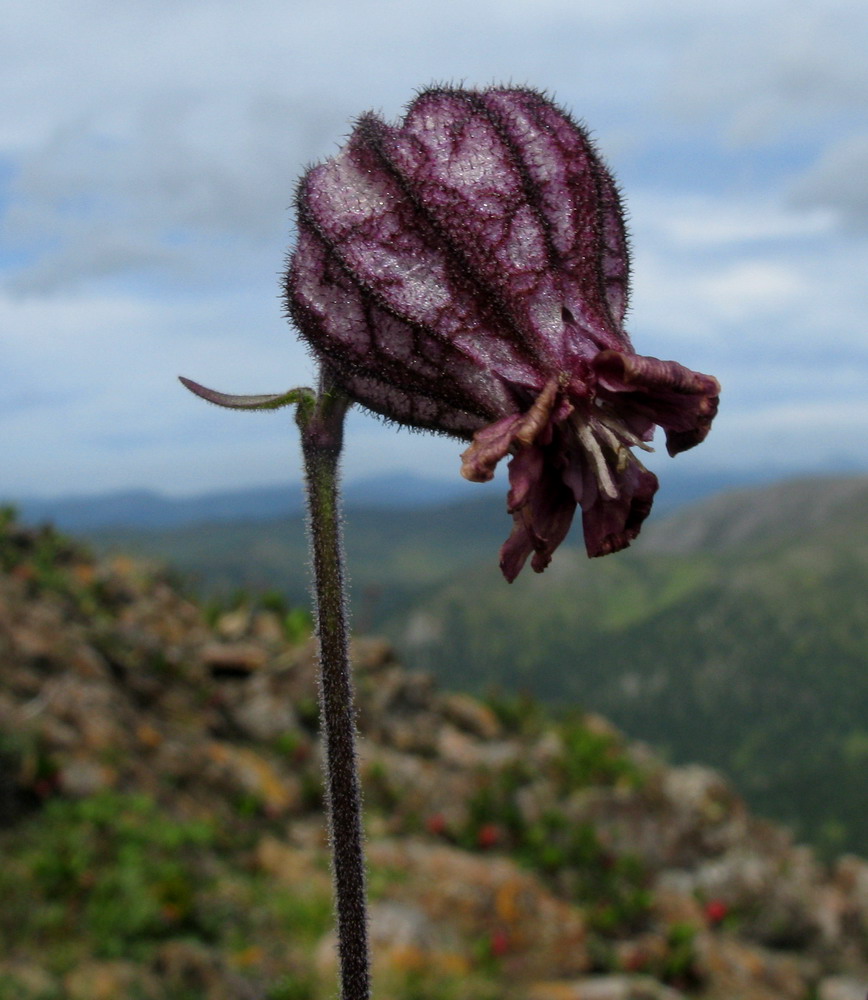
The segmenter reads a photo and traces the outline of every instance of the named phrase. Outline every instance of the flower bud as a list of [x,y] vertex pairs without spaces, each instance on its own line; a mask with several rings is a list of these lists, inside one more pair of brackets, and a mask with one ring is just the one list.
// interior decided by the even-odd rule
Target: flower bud
[[670,455],[703,441],[717,409],[718,381],[673,363],[636,355],[623,326],[628,294],[629,257],[620,199],[614,182],[582,128],[545,96],[527,89],[435,89],[422,92],[410,105],[401,125],[390,126],[371,113],[362,117],[340,153],[304,174],[297,193],[298,237],[285,278],[288,313],[346,395],[389,420],[470,440],[460,471],[471,481],[487,481],[499,460],[510,454],[508,508],[515,526],[501,553],[501,569],[511,582],[531,554],[533,569],[542,572],[570,527],[577,505],[581,507],[586,547],[591,557],[617,551],[636,537],[652,503],[658,481],[631,452],[634,447],[647,449],[656,424],[664,427]]

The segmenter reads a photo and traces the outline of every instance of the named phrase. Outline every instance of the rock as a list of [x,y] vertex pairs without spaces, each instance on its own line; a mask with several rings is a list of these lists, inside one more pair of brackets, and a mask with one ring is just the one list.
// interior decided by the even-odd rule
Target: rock
[[269,658],[268,651],[260,645],[253,643],[234,642],[236,643],[210,643],[200,650],[200,663],[215,677],[244,677],[264,666]]
[[816,994],[817,1000],[865,1000],[868,995],[868,977],[861,979],[857,979],[847,976],[832,976],[822,979],[818,985]]
[[72,652],[69,666],[81,677],[89,679],[106,679],[108,672],[108,666],[103,656],[92,645],[81,645]]
[[115,1000],[119,997],[140,997],[144,1000],[161,1000],[164,995],[154,977],[135,963],[116,959],[115,961],[91,961],[80,964],[64,976],[64,986],[69,1000]]
[[152,962],[152,969],[165,989],[161,997],[194,996],[203,1000],[263,1000],[263,991],[255,985],[228,969],[222,957],[212,950],[196,943],[174,939],[159,948]]
[[57,995],[59,987],[54,977],[40,967],[34,964],[13,961],[0,965],[0,984],[10,991],[10,995],[23,1000],[38,1000],[42,997],[52,997]]
[[258,640],[263,641],[270,645],[277,646],[282,645],[285,641],[284,629],[280,617],[274,611],[258,611],[253,617],[250,628],[251,635]]
[[360,743],[360,762],[366,802],[385,809],[395,829],[400,830],[404,816],[417,816],[423,820],[434,815],[442,817],[442,833],[460,829],[468,820],[468,797],[473,786],[464,772],[453,768],[446,768],[436,759],[400,752],[392,748],[383,748],[366,739]]
[[664,926],[678,924],[701,928],[705,923],[705,916],[688,877],[686,888],[679,878],[683,873],[663,871],[653,884],[653,901],[652,906],[655,917]]
[[437,924],[472,940],[487,939],[493,944],[495,935],[502,948],[501,961],[507,970],[514,965],[521,968],[523,976],[557,975],[568,976],[587,971],[590,964],[585,923],[580,910],[557,897],[535,877],[505,858],[483,858],[449,847],[432,846],[420,841],[406,839],[401,841],[379,841],[369,845],[370,864],[401,875],[389,888],[389,900],[412,903]]
[[332,897],[332,881],[327,868],[325,855],[292,846],[268,834],[260,840],[255,851],[255,860],[258,867],[286,887],[294,889],[304,896],[317,895]]
[[451,725],[445,723],[439,730],[437,742],[437,754],[443,762],[453,766],[465,769],[479,766],[479,742],[475,739]]
[[530,748],[530,759],[532,763],[541,768],[545,768],[553,762],[558,760],[562,757],[564,750],[563,741],[559,734],[553,730],[547,730],[536,739]]
[[437,737],[436,751],[441,760],[448,765],[465,770],[482,769],[497,771],[513,763],[521,753],[514,741],[505,740],[491,741],[483,741],[459,730],[448,722],[441,726]]
[[60,769],[57,776],[58,786],[63,793],[76,798],[83,798],[97,793],[111,787],[116,783],[117,775],[114,770],[87,757],[73,757],[66,761]]
[[[430,675],[403,671],[385,640],[357,638],[353,642],[374,903],[370,919],[380,996],[440,995],[460,981],[464,995],[475,996],[475,977],[501,995],[533,1000],[675,1000],[681,988],[707,1000],[865,1000],[868,982],[868,861],[841,857],[830,874],[779,828],[751,817],[726,779],[704,766],[670,768],[597,716],[585,717],[584,725],[627,759],[643,780],[589,784],[564,801],[564,738],[554,726],[503,728],[489,707],[468,695],[439,694]],[[227,834],[216,851],[208,838],[177,853],[180,865],[193,864],[193,881],[169,873],[159,892],[191,894],[202,925],[168,926],[152,960],[71,962],[92,945],[80,928],[85,896],[55,900],[64,935],[40,941],[46,968],[67,970],[63,983],[36,964],[0,966],[18,996],[117,997],[261,1000],[282,990],[281,977],[296,991],[315,992],[313,951],[332,964],[333,938],[305,937],[301,924],[314,912],[320,920],[331,891],[324,820],[319,800],[321,743],[317,734],[315,642],[286,643],[279,615],[241,608],[210,629],[201,610],[139,562],[95,563],[59,544],[49,574],[28,557],[46,538],[23,528],[9,543],[0,518],[0,546],[8,572],[0,572],[0,721],[7,776],[0,785],[7,843],[26,837],[29,822],[40,839],[41,808],[49,796],[87,796],[107,789],[151,797],[167,823],[153,832],[170,837],[174,822],[200,820]],[[581,882],[582,893],[649,892],[650,904],[634,921],[592,931],[572,893]],[[594,846],[587,861],[572,853],[572,869],[523,868],[542,856],[533,837],[568,835],[571,825]],[[7,876],[27,875],[23,856],[10,858]],[[23,878],[22,913],[38,880]],[[596,868],[585,886],[577,872],[588,862]]]
[[231,642],[238,642],[246,635],[251,623],[251,613],[249,608],[243,605],[239,608],[220,614],[216,624],[216,631],[222,638]]
[[66,675],[51,678],[45,682],[42,691],[44,717],[59,720],[73,729],[77,735],[77,744],[80,749],[100,751],[124,744],[128,710],[121,693],[104,681],[87,680]]
[[532,985],[527,994],[527,1000],[683,1000],[684,994],[668,987],[647,976],[607,975],[590,977],[568,982],[540,982]]
[[483,740],[494,740],[501,736],[501,726],[492,709],[478,700],[466,694],[454,693],[442,696],[439,701],[439,710],[444,717],[458,728]]
[[244,735],[255,740],[270,741],[298,729],[298,719],[285,691],[281,691],[273,678],[265,674],[256,674],[230,696],[226,696],[226,708],[232,719]]
[[441,721],[433,710],[435,699],[433,678],[423,673],[408,673],[397,666],[378,665],[375,676],[362,675],[357,686],[359,702],[359,725],[362,732],[377,740],[404,752],[431,755],[436,752],[437,738]]
[[868,864],[865,860],[852,855],[845,855],[838,860],[834,873],[834,883],[845,895],[864,934],[868,935]]
[[713,1000],[806,1000],[809,994],[808,984],[818,974],[815,964],[797,956],[774,952],[730,937],[704,932],[697,936],[695,943],[699,966],[706,983],[706,995]]
[[746,811],[743,801],[737,796],[729,782],[718,771],[699,765],[690,765],[668,769],[663,776],[662,791],[674,811],[672,818],[678,829],[680,842],[674,845],[679,855],[674,859],[680,867],[701,857],[720,853],[743,839],[746,831]]
[[384,639],[376,637],[355,636],[351,639],[350,650],[350,657],[354,670],[359,674],[374,674],[387,667],[394,666],[396,662],[394,648],[390,642]]
[[821,908],[819,891],[820,869],[810,852],[796,848],[782,855],[763,852],[746,844],[698,867],[694,876],[694,886],[704,896],[719,900],[742,917],[742,931],[762,943],[783,948],[803,949],[824,934],[820,921],[825,914],[825,934],[836,935],[831,915]]
[[[369,905],[369,939],[372,952],[373,975],[375,980],[387,978],[393,973],[414,969],[428,968],[438,970],[441,975],[445,972],[467,973],[471,965],[469,959],[459,953],[460,944],[458,936],[445,924],[435,922],[419,907],[409,902],[377,901]],[[315,959],[318,971],[324,979],[333,977],[337,961],[337,941],[335,932],[331,931],[317,944]]]
[[274,816],[284,814],[298,808],[302,801],[301,782],[293,775],[282,774],[265,758],[251,749],[213,741],[208,748],[208,754],[212,767],[212,780],[223,787],[230,797],[246,796],[252,799],[254,804],[261,806],[268,815]]
[[638,972],[647,972],[653,969],[663,969],[671,950],[669,940],[665,934],[660,931],[652,931],[641,934],[637,937],[615,942],[613,948],[618,968]]

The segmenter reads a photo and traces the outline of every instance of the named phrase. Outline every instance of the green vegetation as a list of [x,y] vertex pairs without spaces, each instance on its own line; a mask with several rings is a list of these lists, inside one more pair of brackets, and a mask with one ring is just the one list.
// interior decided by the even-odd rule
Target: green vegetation
[[234,612],[242,611],[251,616],[259,611],[267,611],[275,615],[281,627],[283,638],[293,645],[309,638],[313,630],[313,619],[306,607],[292,606],[283,593],[275,589],[268,589],[261,593],[248,591],[243,589],[237,589],[230,595],[213,595],[202,603],[205,620],[209,626],[215,627],[224,615]]
[[495,846],[510,853],[524,866],[548,878],[553,886],[587,908],[590,929],[604,935],[626,934],[641,928],[646,922],[651,901],[645,871],[635,859],[622,855],[617,857],[605,848],[592,824],[571,819],[567,806],[547,809],[530,821],[518,804],[522,790],[532,791],[532,785],[542,779],[552,779],[559,802],[568,803],[571,795],[584,789],[614,786],[636,788],[642,783],[641,773],[626,755],[620,740],[610,733],[597,733],[576,718],[555,727],[562,749],[548,764],[532,766],[521,761],[492,774],[469,803],[467,823],[454,839],[469,850]]
[[[718,555],[712,575],[704,566],[705,583],[684,590],[671,602],[663,576],[700,575],[687,563],[708,557],[624,554],[620,565],[595,565],[593,580],[584,566],[551,581],[517,581],[521,617],[515,614],[515,590],[505,596],[480,571],[450,585],[429,601],[425,613],[440,624],[437,641],[423,650],[426,665],[436,669],[443,683],[452,687],[482,674],[481,682],[531,691],[552,705],[575,702],[605,715],[632,735],[662,748],[674,762],[702,761],[726,770],[757,811],[785,823],[824,850],[868,852],[868,813],[864,812],[865,720],[868,715],[868,602],[868,559],[860,556],[849,547],[828,548],[809,574],[796,572],[802,557],[793,544],[761,552],[750,549]],[[627,605],[620,628],[599,605],[619,605],[625,593]],[[579,613],[575,612],[575,593],[588,593]]]
[[[525,572],[512,587],[505,587],[496,567],[496,552],[510,525],[501,501],[488,498],[431,511],[350,511],[347,537],[357,628],[383,630],[398,643],[404,663],[434,672],[445,687],[532,693],[554,708],[571,704],[603,713],[632,735],[660,747],[675,762],[702,761],[728,771],[756,810],[784,823],[828,853],[847,849],[868,854],[868,813],[863,806],[868,684],[868,481],[829,479],[784,484],[707,500],[666,520],[651,518],[636,546],[614,558],[589,562],[578,548],[577,531],[542,577]],[[305,606],[306,544],[300,518],[285,522],[191,527],[167,533],[112,533],[97,540],[166,558],[209,591],[229,593],[239,585],[278,589],[292,602]],[[506,698],[496,711],[522,719],[521,705]]]
[[196,848],[212,844],[215,830],[206,822],[179,823],[160,816],[152,802],[143,797],[106,793],[79,801],[55,800],[47,803],[38,821],[16,831],[12,838],[21,838],[15,865],[0,871],[0,893],[3,897],[2,930],[6,952],[37,940],[42,948],[62,951],[66,942],[80,935],[90,943],[92,955],[109,958],[132,954],[182,930],[211,939],[216,931],[196,905],[200,894],[208,888],[209,876],[196,865]]
[[[82,800],[49,800],[39,814],[0,834],[0,847],[6,860],[0,871],[0,947],[4,955],[38,954],[41,967],[58,976],[89,958],[152,961],[160,945],[174,940],[212,945],[223,955],[234,956],[240,968],[251,959],[266,967],[286,968],[288,943],[290,964],[299,966],[298,974],[276,976],[268,996],[312,1000],[320,995],[314,989],[314,971],[307,956],[313,945],[331,926],[331,902],[328,882],[315,892],[304,886],[294,892],[282,887],[263,872],[249,867],[246,844],[226,834],[208,819],[176,819],[146,796],[104,792]],[[0,984],[0,998],[29,995],[10,973]]]

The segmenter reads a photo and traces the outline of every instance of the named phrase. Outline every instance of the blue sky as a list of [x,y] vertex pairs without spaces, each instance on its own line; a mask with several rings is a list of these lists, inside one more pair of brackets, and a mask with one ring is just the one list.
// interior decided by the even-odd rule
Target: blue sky
[[[174,380],[179,373],[228,391],[269,393],[312,381],[312,364],[282,315],[278,278],[293,230],[289,204],[302,167],[335,151],[356,115],[371,107],[394,119],[418,88],[432,82],[516,82],[546,89],[589,126],[625,192],[634,250],[633,291],[628,327],[637,350],[717,375],[724,386],[720,416],[706,444],[674,461],[699,470],[868,471],[868,7],[851,2],[733,1],[712,7],[689,0],[582,2],[578,0],[442,0],[435,6],[396,0],[252,0],[244,5],[216,0],[116,0],[112,3],[1,0],[0,87],[0,443],[4,457],[0,493],[14,498],[146,487],[177,495],[299,479],[297,444],[290,413],[240,415],[208,407],[184,393]],[[348,479],[404,468],[440,478],[457,476],[460,441],[396,431],[359,412],[351,417],[346,458]],[[663,476],[669,459],[653,459]]]

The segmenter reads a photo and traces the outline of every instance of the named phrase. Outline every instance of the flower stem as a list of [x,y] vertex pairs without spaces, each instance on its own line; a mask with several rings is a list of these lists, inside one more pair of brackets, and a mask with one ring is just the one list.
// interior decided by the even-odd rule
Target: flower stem
[[356,726],[349,652],[347,611],[339,493],[339,461],[342,444],[344,417],[350,401],[331,388],[324,376],[317,396],[300,400],[297,410],[305,466],[309,528],[314,570],[315,604],[319,653],[319,685],[321,720],[325,749],[326,794],[336,906],[342,1000],[369,1000],[370,980],[360,786],[355,745]]

